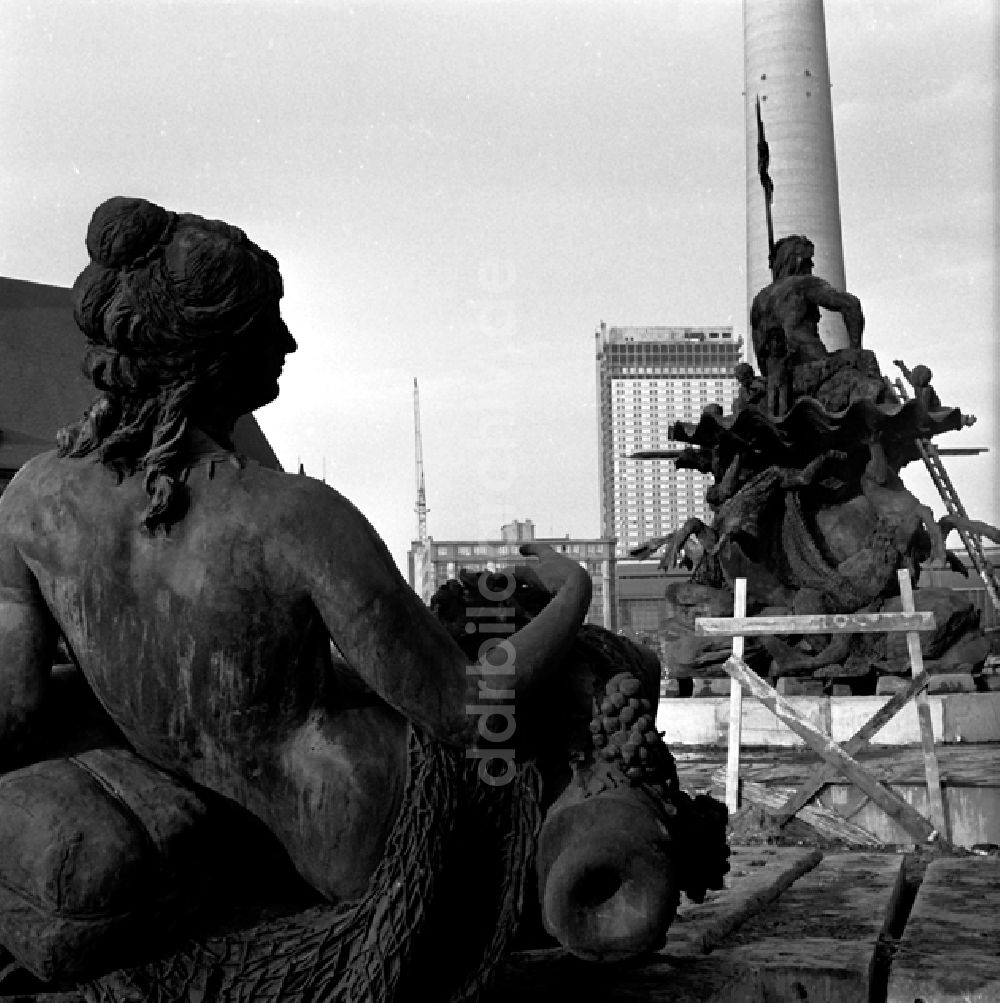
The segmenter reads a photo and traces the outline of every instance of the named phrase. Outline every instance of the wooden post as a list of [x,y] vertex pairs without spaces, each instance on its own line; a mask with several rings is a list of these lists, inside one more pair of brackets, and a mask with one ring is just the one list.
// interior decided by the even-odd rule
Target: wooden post
[[[726,793],[726,805],[731,815],[737,812],[739,807],[739,784],[742,718],[742,685],[738,679],[731,677],[730,686],[729,720],[727,754]],[[737,578],[734,583],[734,617],[743,618],[746,612],[746,578]],[[732,657],[742,663],[744,651],[744,636],[734,636],[732,644]]]
[[730,658],[724,665],[726,672],[745,685],[752,695],[756,697],[827,762],[834,766],[918,841],[930,843],[943,836],[942,832],[925,819],[910,805],[897,794],[879,781],[826,734],[818,730],[766,682],[741,661]]
[[[921,741],[932,821],[945,843],[949,840],[947,817],[944,809],[939,767],[936,754],[930,710],[925,690],[919,689],[914,698],[920,729]],[[923,673],[923,665],[919,634],[909,630],[906,634],[912,677]],[[903,609],[907,614],[915,610],[911,581],[907,569],[901,569],[897,572]]]
[[[816,792],[831,775],[843,774],[917,840],[947,847],[948,843],[929,709],[923,689],[928,681],[922,667],[918,633],[935,629],[933,613],[915,613],[907,575],[899,573],[904,611],[897,613],[867,613],[745,617],[745,580],[736,579],[734,586],[740,601],[731,618],[698,617],[694,629],[699,635],[734,638],[733,655],[724,666],[726,672],[806,742],[825,761],[826,769],[812,773],[805,786],[814,785]],[[743,649],[744,637],[788,633],[878,633],[906,631],[913,677],[904,691],[890,701],[843,747],[815,728],[734,653]],[[933,824],[853,758],[853,753],[864,746],[878,729],[914,694],[918,694],[918,711],[932,810],[936,811]],[[734,812],[738,806],[742,697],[732,687],[726,783],[727,806]],[[802,791],[787,803],[786,809],[806,793]],[[739,708],[738,717],[734,718],[734,706]]]

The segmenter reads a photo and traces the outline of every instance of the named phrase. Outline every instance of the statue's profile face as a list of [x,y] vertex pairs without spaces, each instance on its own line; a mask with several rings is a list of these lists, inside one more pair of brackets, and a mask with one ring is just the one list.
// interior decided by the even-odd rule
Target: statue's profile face
[[251,327],[239,337],[239,345],[231,357],[231,361],[221,374],[224,386],[218,388],[220,394],[230,402],[234,418],[251,412],[275,400],[279,393],[279,379],[282,373],[286,357],[297,349],[297,344],[281,316],[279,305],[275,303],[260,314]]
[[278,380],[282,373],[286,357],[298,348],[295,340],[281,316],[279,308],[275,305],[272,316],[268,317],[266,330],[262,335],[262,346],[260,372],[260,394],[262,398],[266,397],[265,403],[269,403],[277,397],[279,392]]

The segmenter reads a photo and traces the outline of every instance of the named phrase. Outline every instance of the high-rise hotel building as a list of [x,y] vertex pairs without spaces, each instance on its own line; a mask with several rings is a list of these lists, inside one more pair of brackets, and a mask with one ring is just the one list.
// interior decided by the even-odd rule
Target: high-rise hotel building
[[731,413],[738,387],[732,372],[741,358],[743,338],[734,338],[732,327],[608,327],[602,322],[596,333],[601,536],[617,538],[617,556],[626,557],[629,549],[679,528],[691,515],[712,521],[704,496],[712,481],[711,475],[676,467],[671,459],[629,459],[635,451],[679,449],[685,445],[668,438],[674,421],[696,422],[707,405],[718,403],[726,414]]

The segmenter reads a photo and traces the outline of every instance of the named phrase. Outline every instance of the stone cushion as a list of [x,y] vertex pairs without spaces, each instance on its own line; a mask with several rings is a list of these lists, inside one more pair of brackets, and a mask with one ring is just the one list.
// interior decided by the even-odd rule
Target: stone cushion
[[190,895],[207,808],[199,794],[123,748],[98,748],[67,758],[49,760],[0,776],[0,943],[27,969],[44,980],[69,977],[119,964],[134,952],[152,946],[163,923],[183,910],[185,895]]

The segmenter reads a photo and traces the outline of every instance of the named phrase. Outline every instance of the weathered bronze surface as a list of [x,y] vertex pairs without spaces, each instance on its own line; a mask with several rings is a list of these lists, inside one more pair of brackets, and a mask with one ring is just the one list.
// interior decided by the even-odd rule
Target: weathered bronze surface
[[[392,1001],[418,983],[440,999],[471,999],[489,979],[512,940],[530,879],[539,827],[546,844],[543,923],[572,949],[591,957],[622,957],[659,945],[682,890],[695,897],[720,884],[726,866],[725,813],[681,794],[669,754],[650,725],[618,758],[602,756],[589,723],[611,677],[628,669],[652,709],[658,696],[658,666],[629,642],[604,641],[581,650],[580,628],[590,600],[590,579],[578,564],[541,545],[521,548],[534,564],[499,582],[459,584],[451,631],[412,593],[364,515],[325,483],[248,464],[234,450],[230,433],[237,417],[274,399],[285,356],[297,348],[278,311],[282,288],[276,261],[233,226],[119,197],[97,208],[86,239],[91,261],[73,287],[76,318],[89,343],[85,366],[100,394],[83,419],[60,434],[59,449],[26,463],[0,499],[0,769],[0,803],[8,808],[0,857],[0,944],[40,978],[86,977],[90,999],[300,998],[299,993]],[[232,819],[267,874],[243,873],[243,883],[280,886],[272,899],[229,914],[192,884],[191,857],[227,870],[219,834],[235,831]],[[105,733],[67,758],[54,728],[53,656],[60,638],[106,724]],[[558,833],[546,837],[542,814],[562,792],[575,790],[579,802],[614,801],[582,861],[574,833],[591,825],[577,809],[560,807]],[[626,901],[625,864],[665,873],[659,893],[642,902]],[[534,595],[500,635],[486,627],[482,609],[502,610],[515,589]],[[640,829],[645,834],[624,861],[620,840]],[[613,923],[594,919],[614,906]]]
[[[738,375],[741,388],[731,416],[704,411],[696,424],[675,422],[670,438],[688,444],[676,458],[676,465],[713,473],[715,482],[706,494],[713,520],[691,519],[673,533],[645,546],[644,553],[664,547],[663,566],[670,568],[682,558],[694,568],[689,586],[668,588],[667,631],[671,673],[678,678],[721,674],[725,653],[718,643],[692,634],[693,615],[731,615],[734,579],[747,578],[749,614],[814,614],[872,612],[891,608],[898,589],[896,570],[906,567],[916,581],[923,566],[960,565],[945,549],[945,534],[958,524],[950,517],[937,524],[930,509],[904,486],[899,471],[921,455],[916,442],[971,425],[974,418],[942,404],[931,386],[928,367],[898,364],[914,388],[914,398],[902,401],[881,373],[873,351],[861,347],[865,320],[858,299],[812,274],[812,244],[803,236],[790,236],[776,242],[774,281],[755,296],[752,311],[753,341],[763,380],[743,364]],[[873,687],[877,672],[904,672],[907,666],[882,636],[769,637],[747,651],[746,660],[760,673],[772,676],[806,674]],[[940,629],[922,638],[925,655],[939,672],[981,666],[990,650],[973,605],[945,588],[917,590],[918,609],[935,613]],[[829,353],[818,337],[820,307],[842,313],[849,334],[850,347]],[[984,524],[959,520],[964,529]]]

